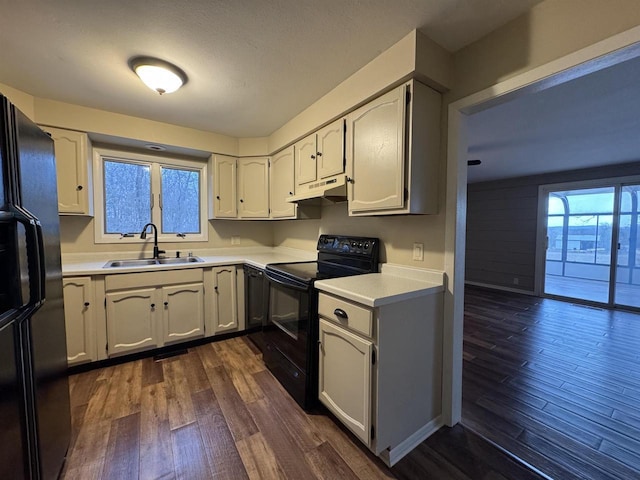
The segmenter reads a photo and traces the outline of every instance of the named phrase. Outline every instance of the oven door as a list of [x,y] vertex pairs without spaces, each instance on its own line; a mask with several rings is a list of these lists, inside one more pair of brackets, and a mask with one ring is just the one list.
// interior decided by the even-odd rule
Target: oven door
[[268,270],[264,273],[268,280],[268,305],[267,321],[264,329],[265,347],[263,354],[263,360],[271,372],[301,407],[307,410],[313,408],[317,400],[317,293],[310,283],[297,283],[292,279],[273,271]]
[[307,361],[309,344],[310,312],[310,302],[313,291],[310,285],[298,282],[273,271],[267,271],[266,275],[269,282],[268,295],[268,311],[265,332],[265,339],[267,343],[274,347],[298,368],[306,373],[308,369]]

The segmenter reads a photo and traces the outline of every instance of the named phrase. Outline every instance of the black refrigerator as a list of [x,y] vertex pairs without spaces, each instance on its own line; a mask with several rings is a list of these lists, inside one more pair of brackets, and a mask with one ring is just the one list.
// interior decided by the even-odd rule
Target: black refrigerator
[[52,139],[0,94],[0,475],[0,479],[56,479],[61,471],[69,445],[71,429],[63,302],[55,159]]

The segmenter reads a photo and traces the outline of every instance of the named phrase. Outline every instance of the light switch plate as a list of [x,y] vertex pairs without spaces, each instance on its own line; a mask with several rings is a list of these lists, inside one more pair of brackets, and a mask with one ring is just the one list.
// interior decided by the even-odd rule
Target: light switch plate
[[418,261],[423,261],[424,259],[424,244],[422,243],[414,243],[413,246],[413,260]]

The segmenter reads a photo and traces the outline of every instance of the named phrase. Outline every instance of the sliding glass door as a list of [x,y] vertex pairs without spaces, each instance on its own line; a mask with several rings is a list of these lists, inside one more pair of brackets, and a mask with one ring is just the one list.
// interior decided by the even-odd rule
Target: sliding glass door
[[638,245],[640,184],[612,184],[586,188],[568,188],[564,184],[562,190],[544,186],[542,191],[546,193],[546,246],[544,262],[544,294],[604,304],[640,308],[640,250]]
[[614,203],[615,187],[596,188],[550,191],[548,198],[547,231],[547,245],[544,294],[563,296],[607,304],[609,300]]
[[638,231],[639,223],[638,212],[640,189],[640,184],[622,186],[620,197],[620,210],[618,234],[618,246],[617,267],[615,285],[615,304],[640,308],[640,250],[638,246]]

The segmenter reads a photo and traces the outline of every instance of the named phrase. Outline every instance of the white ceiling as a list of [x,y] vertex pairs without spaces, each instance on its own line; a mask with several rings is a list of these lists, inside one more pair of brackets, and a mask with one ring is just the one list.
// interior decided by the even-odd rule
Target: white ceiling
[[[455,51],[525,12],[540,0],[196,0],[186,2],[163,0],[22,0],[18,2],[4,2],[0,19],[0,81],[32,95],[239,137],[265,136],[271,133],[416,27],[447,49]],[[146,88],[128,68],[126,60],[135,55],[153,56],[175,63],[189,75],[189,83],[178,92],[161,97]]]
[[469,117],[468,144],[468,159],[481,159],[482,165],[468,167],[468,183],[631,162],[640,160],[640,59],[634,59],[535,94],[531,94],[473,115]]

